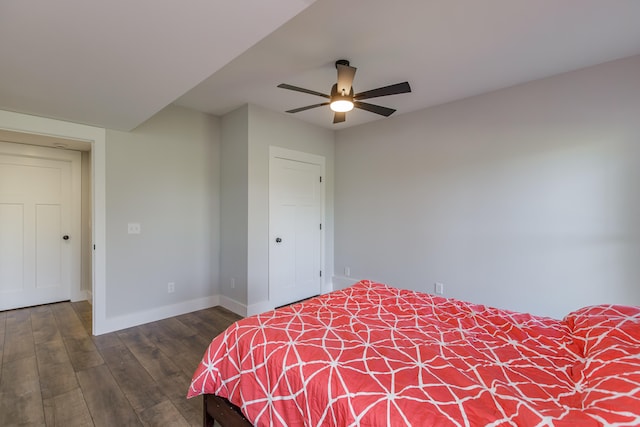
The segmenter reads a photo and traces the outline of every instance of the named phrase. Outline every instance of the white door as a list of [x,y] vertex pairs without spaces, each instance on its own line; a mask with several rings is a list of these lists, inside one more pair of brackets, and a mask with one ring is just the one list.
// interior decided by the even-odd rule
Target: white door
[[269,301],[276,307],[320,294],[322,281],[322,184],[321,180],[323,165],[285,158],[272,156],[270,163],[269,202],[269,228],[270,232],[269,261]]
[[[18,308],[70,299],[71,285],[75,278],[72,270],[74,241],[80,242],[77,223],[73,225],[72,216],[72,161],[59,159],[55,149],[0,143],[0,310]],[[74,158],[79,162],[80,153],[68,152],[61,157]]]

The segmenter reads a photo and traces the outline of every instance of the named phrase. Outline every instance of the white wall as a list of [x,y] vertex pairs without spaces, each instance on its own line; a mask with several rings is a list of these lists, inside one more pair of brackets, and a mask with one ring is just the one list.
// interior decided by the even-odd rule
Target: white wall
[[640,304],[640,98],[640,57],[634,57],[542,80],[338,132],[336,138],[336,274],[350,266],[352,277],[380,280],[396,286],[432,292],[434,282],[444,282],[446,296],[512,309],[559,317],[580,306],[608,302]]
[[[220,196],[219,170],[220,138],[219,120],[212,116],[177,107],[168,107],[131,132],[107,130],[106,155],[106,174],[107,258],[106,317],[113,329],[192,309],[202,308],[212,302],[211,296],[219,294],[219,252],[220,230],[219,224]],[[127,234],[127,223],[141,223],[141,235]],[[175,293],[170,294],[166,291],[168,282],[175,282]],[[118,321],[113,319],[124,316],[124,320]]]
[[[248,238],[248,311],[250,315],[259,312],[268,307],[263,304],[268,301],[269,253],[269,146],[276,146],[326,157],[325,196],[325,268],[327,272],[333,272],[334,196],[334,157],[335,137],[333,131],[308,124],[297,119],[253,105],[249,105],[249,159]],[[324,274],[323,279],[323,288],[330,289],[331,274]]]

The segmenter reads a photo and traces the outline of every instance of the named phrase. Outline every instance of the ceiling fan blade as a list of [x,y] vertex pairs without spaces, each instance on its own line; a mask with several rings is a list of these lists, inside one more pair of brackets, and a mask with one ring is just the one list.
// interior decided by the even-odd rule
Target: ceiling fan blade
[[345,93],[343,94],[349,95],[351,91],[352,86],[355,74],[357,69],[348,65],[338,63],[336,64],[337,72],[337,85],[338,93],[340,94]]
[[397,110],[381,106],[355,101],[354,103],[354,107],[361,109],[388,117]]
[[295,113],[303,111],[310,109],[319,107],[327,105],[329,105],[329,102],[325,102],[325,103],[316,104],[298,108],[286,111],[288,113]]
[[346,112],[335,112],[333,122],[334,124],[344,122],[346,119]]
[[406,93],[411,92],[410,86],[408,82],[400,83],[379,88],[359,93],[354,96],[354,99],[359,100],[392,95]]
[[282,84],[278,85],[277,87],[290,90],[301,92],[326,98],[330,99],[330,96],[319,92],[287,84]]

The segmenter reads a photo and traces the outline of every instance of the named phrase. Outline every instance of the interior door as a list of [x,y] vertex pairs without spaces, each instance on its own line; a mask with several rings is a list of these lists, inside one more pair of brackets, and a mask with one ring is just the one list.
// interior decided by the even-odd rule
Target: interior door
[[70,161],[46,157],[49,149],[35,147],[25,148],[24,153],[14,150],[2,149],[14,144],[0,143],[0,211],[0,310],[18,308],[70,299],[72,259],[71,239],[81,237],[71,235],[72,165]]
[[269,301],[276,307],[320,294],[321,289],[322,241],[322,218],[321,165],[283,158],[271,158],[270,166],[269,201],[269,225],[270,235],[269,258]]

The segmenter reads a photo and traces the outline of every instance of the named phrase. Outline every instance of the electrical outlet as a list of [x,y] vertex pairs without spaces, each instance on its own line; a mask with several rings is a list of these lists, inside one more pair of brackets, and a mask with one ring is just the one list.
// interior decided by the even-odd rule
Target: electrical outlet
[[230,284],[232,289],[235,288],[235,278],[232,277],[230,280]]
[[128,228],[127,226],[128,234],[140,234],[141,232],[141,227],[140,223],[128,223]]
[[168,287],[167,289],[168,293],[174,293],[175,291],[175,284],[174,282],[170,282],[168,283]]
[[351,274],[350,267],[344,267],[344,274],[346,277],[350,277]]
[[444,293],[444,284],[442,283],[437,282],[434,286],[435,293],[438,295],[443,295]]

